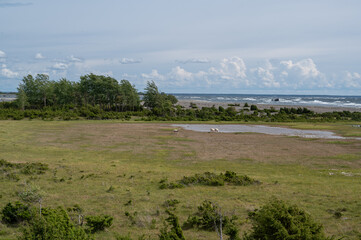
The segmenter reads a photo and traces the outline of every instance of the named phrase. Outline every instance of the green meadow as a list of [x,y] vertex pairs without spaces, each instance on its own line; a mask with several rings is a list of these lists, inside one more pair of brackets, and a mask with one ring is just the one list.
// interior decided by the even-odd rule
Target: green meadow
[[[175,211],[182,224],[189,215],[195,213],[199,205],[206,199],[218,204],[225,215],[234,214],[238,216],[237,224],[242,234],[250,229],[251,225],[247,218],[248,212],[260,207],[273,197],[295,204],[312,215],[317,222],[322,223],[328,236],[347,237],[344,239],[360,239],[361,233],[361,140],[352,140],[309,139],[280,136],[267,136],[249,133],[239,134],[220,134],[198,133],[180,130],[178,134],[173,132],[172,126],[166,122],[79,121],[24,121],[0,121],[0,159],[13,163],[45,163],[50,167],[44,174],[28,175],[17,172],[18,180],[5,178],[5,174],[0,177],[0,209],[8,203],[19,200],[18,193],[30,185],[39,187],[43,193],[43,207],[71,207],[77,204],[83,208],[85,215],[107,214],[114,217],[113,225],[104,231],[95,234],[96,239],[115,239],[115,234],[127,235],[128,233],[136,239],[142,235],[153,238],[157,237],[166,217],[164,204],[166,200],[176,199],[180,201]],[[246,186],[191,186],[178,189],[159,189],[159,181],[166,178],[170,181],[177,181],[183,177],[206,172],[223,173],[228,170],[259,180],[263,184]],[[304,129],[330,130],[343,136],[361,137],[361,129],[352,127],[352,123],[273,123],[273,125]],[[196,230],[184,230],[185,239],[218,239],[216,232]],[[0,239],[16,239],[21,229],[0,223]]]

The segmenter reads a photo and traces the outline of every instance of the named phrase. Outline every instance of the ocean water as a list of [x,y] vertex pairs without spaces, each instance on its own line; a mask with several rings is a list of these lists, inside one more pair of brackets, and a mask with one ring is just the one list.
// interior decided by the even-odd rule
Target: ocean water
[[16,99],[16,95],[15,94],[1,93],[0,94],[0,102],[5,102],[12,101]]
[[[237,103],[262,104],[281,105],[298,106],[317,106],[340,107],[361,108],[361,96],[333,96],[311,95],[257,95],[253,94],[248,95],[244,94],[173,94],[180,100],[196,100],[212,102],[222,102]],[[16,94],[0,94],[0,102],[7,101],[11,101],[16,99]],[[275,101],[276,98],[279,101]]]
[[249,104],[265,104],[278,105],[301,106],[315,106],[336,107],[340,107],[361,108],[361,96],[333,96],[311,95],[257,95],[235,94],[173,94],[180,100],[196,100],[214,102],[244,103],[246,102]]

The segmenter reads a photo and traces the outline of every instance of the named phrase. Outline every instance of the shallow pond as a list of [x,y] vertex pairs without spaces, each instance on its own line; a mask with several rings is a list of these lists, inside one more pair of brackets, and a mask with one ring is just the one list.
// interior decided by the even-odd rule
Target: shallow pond
[[347,138],[335,135],[335,133],[328,131],[306,130],[293,129],[287,128],[277,127],[273,127],[261,125],[245,125],[235,124],[223,125],[201,124],[173,124],[172,126],[176,127],[180,127],[185,129],[200,132],[210,132],[210,128],[218,128],[219,132],[228,133],[246,132],[255,133],[260,133],[272,135],[280,135],[295,136],[307,138],[315,138],[338,139],[347,139]]

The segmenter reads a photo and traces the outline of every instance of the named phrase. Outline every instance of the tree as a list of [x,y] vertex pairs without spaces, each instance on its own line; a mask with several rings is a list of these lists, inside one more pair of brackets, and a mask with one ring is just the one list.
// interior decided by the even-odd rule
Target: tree
[[145,93],[143,98],[144,104],[144,106],[148,107],[152,109],[157,106],[158,103],[159,105],[160,95],[159,91],[154,81],[149,82],[148,80],[147,85],[147,86],[145,89]]
[[153,80],[152,82],[147,82],[147,86],[145,89],[146,91],[143,98],[145,106],[153,110],[153,114],[157,115],[158,116],[174,115],[175,110],[173,108],[173,104],[175,104],[178,100],[172,95],[165,94],[164,92],[160,93],[156,85]]
[[62,78],[58,81],[54,83],[54,103],[55,105],[59,105],[61,106],[71,104],[76,102],[76,90],[75,83],[67,80],[68,79]]
[[26,106],[28,105],[27,96],[24,90],[24,86],[23,85],[19,85],[18,90],[17,101],[16,99],[18,107],[23,111],[24,111]]
[[39,96],[42,100],[43,103],[43,107],[46,107],[48,102],[52,96],[53,92],[53,81],[52,83],[49,79],[49,76],[45,74],[37,74],[35,81],[39,91]]
[[79,77],[81,80],[79,85],[79,89],[83,100],[85,105],[90,104],[94,106],[98,105],[102,108],[109,108],[114,105],[116,101],[119,94],[119,85],[116,79],[106,76],[91,74]]
[[22,83],[20,84],[18,89],[20,89],[24,92],[26,96],[30,106],[33,107],[37,108],[46,107],[49,100],[52,96],[52,87],[53,83],[49,80],[49,76],[45,74],[37,74],[37,75],[34,80],[32,75],[25,76]]
[[134,111],[134,109],[139,108],[140,104],[140,99],[137,90],[136,90],[134,85],[130,85],[132,84],[127,80],[121,80],[120,85],[120,93],[118,97],[118,98],[121,108],[122,111],[126,110],[130,110]]

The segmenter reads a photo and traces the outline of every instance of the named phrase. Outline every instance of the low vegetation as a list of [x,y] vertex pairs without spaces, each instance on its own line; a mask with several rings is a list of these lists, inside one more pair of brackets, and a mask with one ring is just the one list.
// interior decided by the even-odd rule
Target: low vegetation
[[[360,236],[359,199],[360,179],[360,141],[339,139],[350,144],[336,144],[320,138],[310,142],[299,138],[253,134],[214,134],[185,131],[173,132],[173,128],[167,124],[129,123],[124,124],[119,121],[35,121],[0,121],[0,157],[1,161],[0,196],[0,239],[39,239],[42,233],[45,240],[58,235],[58,239],[118,239],[159,239],[160,235],[167,239],[221,239],[257,239],[267,228],[267,235],[288,233],[297,240],[304,229],[314,239],[324,239],[331,237],[358,240]],[[359,133],[350,124],[342,123],[323,124],[287,123],[289,127],[336,130],[345,135]],[[159,189],[161,179],[167,179],[167,183],[182,184],[184,188],[171,188]],[[19,178],[18,182],[4,176],[9,173],[15,173]],[[266,226],[268,222],[280,227],[276,229]],[[59,229],[52,231],[53,226],[63,226]],[[291,233],[290,225],[297,233]],[[262,221],[269,218],[275,221]]]
[[252,222],[252,231],[244,236],[244,240],[268,239],[292,239],[315,240],[323,240],[328,239],[325,235],[321,224],[315,222],[311,216],[303,210],[296,206],[290,206],[280,200],[274,199],[262,207],[258,210],[255,210],[249,213],[249,217]]
[[216,173],[206,172],[202,174],[196,174],[193,176],[188,177],[184,176],[182,179],[175,182],[168,182],[167,179],[161,179],[159,189],[167,189],[182,188],[186,186],[194,185],[215,186],[223,186],[226,184],[230,185],[243,186],[251,185],[256,184],[260,184],[260,181],[252,179],[246,175],[242,176],[238,176],[235,172],[230,171],[226,171],[225,174],[221,173],[217,175]]
[[1,176],[0,179],[3,178],[15,181],[19,181],[20,179],[20,175],[36,175],[43,174],[48,170],[48,166],[47,164],[39,163],[12,163],[7,161],[3,159],[0,159],[0,172]]

